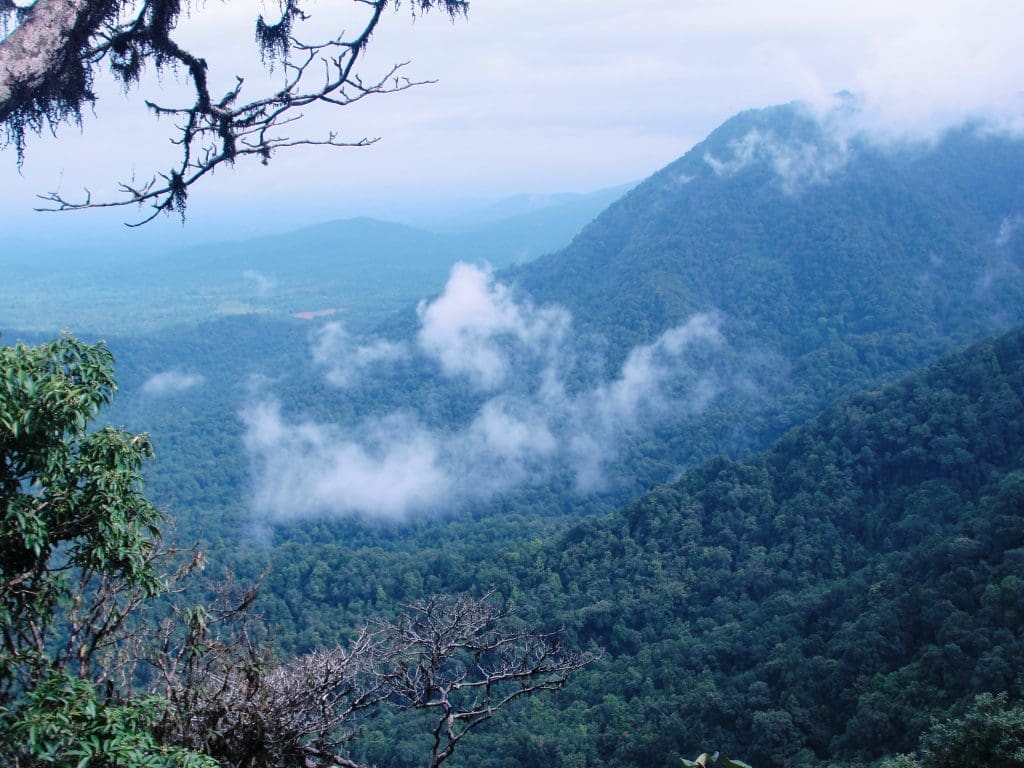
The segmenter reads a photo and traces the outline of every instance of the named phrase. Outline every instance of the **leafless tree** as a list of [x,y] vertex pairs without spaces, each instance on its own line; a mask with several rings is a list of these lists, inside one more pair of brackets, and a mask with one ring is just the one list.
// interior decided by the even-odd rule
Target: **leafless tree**
[[[388,5],[399,6],[403,0],[350,0],[364,10],[359,31],[316,41],[300,40],[292,34],[297,22],[307,20],[303,0],[279,0],[280,16],[275,22],[258,15],[255,21],[256,38],[265,64],[283,68],[283,81],[269,93],[249,94],[241,77],[224,93],[212,93],[207,60],[177,43],[175,31],[183,12],[202,13],[202,4],[179,0],[0,0],[0,144],[13,145],[20,161],[24,153],[26,132],[57,128],[63,121],[81,122],[82,108],[96,100],[92,85],[99,67],[106,66],[129,88],[137,83],[146,66],[184,72],[192,88],[191,104],[170,105],[147,99],[146,104],[155,115],[175,120],[179,158],[174,167],[142,180],[120,183],[120,198],[94,201],[87,189],[81,199],[70,200],[55,192],[44,196],[52,211],[140,204],[150,209],[139,225],[164,212],[184,212],[189,188],[219,167],[251,154],[266,164],[277,150],[298,145],[364,146],[376,140],[372,138],[341,139],[335,132],[318,138],[292,135],[303,109],[319,103],[342,108],[372,95],[400,91],[421,83],[405,78],[401,62],[380,76],[365,80],[356,68]],[[467,11],[468,0],[406,0],[414,15],[437,8],[453,17]]]
[[509,614],[490,599],[436,597],[408,605],[395,621],[379,621],[364,630],[347,648],[335,648],[280,662],[268,657],[265,644],[253,641],[247,611],[253,597],[250,591],[239,606],[215,611],[190,611],[182,621],[169,621],[157,648],[147,654],[154,671],[149,687],[172,704],[159,728],[161,741],[211,755],[225,767],[275,766],[365,768],[346,754],[364,719],[382,707],[425,712],[433,726],[428,766],[440,766],[469,732],[520,697],[564,687],[570,674],[592,660],[588,655],[562,650],[559,635],[524,631],[509,627]]

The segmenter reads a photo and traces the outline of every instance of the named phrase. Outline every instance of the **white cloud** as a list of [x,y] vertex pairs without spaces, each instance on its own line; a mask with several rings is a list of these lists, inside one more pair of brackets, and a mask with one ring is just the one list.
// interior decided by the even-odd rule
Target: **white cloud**
[[412,509],[435,506],[449,491],[451,479],[440,465],[436,438],[423,430],[413,419],[397,415],[361,425],[358,440],[339,427],[308,422],[286,424],[275,402],[263,402],[247,409],[242,415],[247,428],[245,446],[257,462],[255,506],[257,512],[274,517],[298,517],[329,513],[364,513],[382,517],[397,517]]
[[256,270],[249,269],[243,272],[243,278],[252,283],[255,291],[258,296],[266,296],[276,285],[276,280],[263,274]]
[[731,155],[721,159],[708,152],[703,159],[716,176],[726,177],[732,176],[758,163],[763,163],[772,169],[783,191],[792,196],[808,186],[825,183],[849,161],[851,152],[849,141],[856,127],[850,124],[846,105],[837,105],[830,112],[819,115],[821,134],[818,141],[810,142],[780,137],[772,131],[751,130],[742,138],[729,144]]
[[[718,391],[718,385],[710,371],[695,369],[687,362],[686,353],[696,345],[721,346],[724,342],[714,315],[698,314],[684,324],[668,330],[651,344],[639,346],[630,351],[617,378],[575,397],[563,405],[573,415],[574,427],[569,438],[570,452],[578,487],[584,490],[595,490],[605,485],[602,474],[603,467],[617,453],[622,438],[642,426],[661,421],[671,412],[679,417],[702,411]],[[686,391],[681,394],[671,394],[671,385],[686,382]]]
[[[394,517],[476,501],[524,485],[543,482],[556,472],[570,471],[582,493],[606,486],[605,468],[619,453],[624,439],[667,419],[683,417],[702,410],[718,390],[718,382],[706,363],[695,363],[691,351],[712,349],[724,343],[715,317],[701,314],[630,352],[616,377],[578,392],[568,388],[562,365],[573,353],[569,314],[558,307],[536,307],[527,301],[516,301],[507,287],[496,282],[489,271],[458,265],[442,297],[421,307],[421,354],[441,362],[442,374],[486,386],[488,395],[465,426],[454,430],[430,429],[413,413],[404,412],[348,425],[317,423],[286,418],[275,401],[263,395],[242,414],[247,427],[246,445],[254,462],[254,505],[257,512],[272,519],[323,514],[353,514]],[[359,349],[340,327],[326,326],[314,346],[314,355],[322,357],[325,348]],[[521,353],[516,366],[509,364],[509,349]],[[346,383],[354,381],[345,368]]]
[[705,163],[710,167],[716,176],[723,177],[730,177],[749,167],[759,157],[763,137],[759,131],[754,130],[749,132],[741,139],[730,142],[729,148],[732,155],[724,159],[717,158],[711,152],[706,152],[703,158]]
[[1021,114],[1019,96],[1024,85],[1024,63],[1019,54],[1019,31],[1024,23],[1024,6],[1014,0],[979,0],[969,3],[949,1],[928,4],[906,23],[874,37],[848,87],[863,96],[866,117],[876,131],[917,138],[933,136],[971,116],[1001,123]]
[[140,388],[143,393],[150,396],[158,397],[178,394],[198,386],[204,382],[204,377],[199,374],[176,371],[166,371],[154,375],[147,379]]
[[340,322],[331,322],[323,325],[317,332],[312,352],[314,362],[326,370],[326,378],[332,384],[339,387],[347,387],[356,384],[363,372],[372,367],[405,358],[409,353],[406,345],[379,339],[365,344],[356,344]]
[[1001,221],[999,231],[995,240],[995,244],[999,247],[1003,247],[1010,243],[1021,226],[1024,222],[1024,214],[1018,214],[1006,217]]
[[560,308],[536,308],[529,301],[517,302],[508,287],[495,282],[491,270],[459,262],[453,268],[442,295],[432,302],[422,301],[417,309],[421,325],[417,340],[424,352],[437,360],[448,375],[464,376],[480,389],[492,390],[503,384],[508,373],[509,363],[507,350],[510,344],[538,352],[558,350],[570,324],[569,314]]

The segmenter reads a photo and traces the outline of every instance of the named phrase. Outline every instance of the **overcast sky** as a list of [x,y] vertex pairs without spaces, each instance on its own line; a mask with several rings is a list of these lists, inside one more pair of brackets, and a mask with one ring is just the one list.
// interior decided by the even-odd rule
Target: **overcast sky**
[[[363,71],[372,76],[396,61],[410,59],[409,73],[438,83],[341,110],[309,114],[302,130],[314,138],[333,128],[346,138],[381,135],[382,141],[369,149],[304,149],[277,156],[268,168],[249,162],[217,175],[193,193],[191,233],[170,221],[151,230],[190,238],[197,230],[217,232],[223,213],[254,231],[287,229],[290,224],[357,214],[404,215],[414,205],[527,192],[586,191],[643,178],[677,157],[736,111],[799,99],[819,102],[842,88],[858,93],[878,124],[897,131],[925,132],[977,112],[992,114],[1008,107],[1024,89],[1024,56],[1019,55],[1024,6],[1022,0],[843,0],[633,0],[621,3],[569,0],[472,0],[469,18],[453,23],[439,13],[412,22],[405,11],[387,17],[371,44]],[[58,218],[29,213],[37,193],[57,189],[69,194],[87,184],[100,196],[119,179],[165,165],[167,129],[146,114],[138,95],[123,96],[115,85],[101,81],[95,113],[86,115],[83,125],[31,140],[20,175],[11,149],[0,155],[0,204],[7,231],[33,235],[113,228],[132,211],[114,217],[65,214]],[[256,75],[252,0],[206,1],[188,22],[187,41],[223,77]],[[313,38],[334,34],[349,0],[311,2]],[[174,79],[145,83],[143,96],[153,98],[155,88],[173,101]]]

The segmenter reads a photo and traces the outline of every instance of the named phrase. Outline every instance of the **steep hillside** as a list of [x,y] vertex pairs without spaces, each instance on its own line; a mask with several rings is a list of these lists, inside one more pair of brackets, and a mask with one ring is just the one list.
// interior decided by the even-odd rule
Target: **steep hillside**
[[553,543],[506,559],[515,575],[506,588],[529,617],[567,625],[576,644],[605,646],[608,656],[555,704],[536,709],[525,729],[483,746],[519,766],[678,766],[676,755],[717,748],[761,767],[854,762],[910,750],[933,717],[947,715],[979,692],[1008,690],[1019,697],[1024,666],[1024,329],[944,359],[921,374],[839,404],[783,438],[769,452],[748,461],[713,460],[607,518],[579,525]]
[[585,228],[569,247],[508,273],[538,301],[568,306],[580,327],[608,337],[617,353],[697,312],[719,312],[728,338],[741,354],[773,358],[781,370],[771,389],[785,397],[784,410],[808,415],[842,393],[849,393],[885,375],[926,364],[938,354],[1024,320],[1024,237],[1017,231],[1024,215],[1024,141],[973,126],[963,127],[932,143],[885,143],[858,129],[854,106],[817,119],[796,105],[742,113],[730,120],[684,156],[650,177]]

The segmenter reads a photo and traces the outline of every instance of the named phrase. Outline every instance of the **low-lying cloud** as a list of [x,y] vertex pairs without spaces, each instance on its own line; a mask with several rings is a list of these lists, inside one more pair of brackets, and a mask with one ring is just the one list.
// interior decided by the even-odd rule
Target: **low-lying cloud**
[[814,101],[798,102],[795,107],[802,110],[811,134],[806,139],[780,135],[769,128],[755,128],[729,143],[725,151],[705,152],[702,159],[717,177],[730,177],[757,165],[771,168],[784,194],[794,195],[811,186],[828,183],[834,175],[844,169],[859,147],[868,146],[885,151],[900,148],[932,145],[949,130],[969,125],[979,133],[1024,135],[1024,96],[998,110],[978,111],[968,115],[960,114],[922,126],[895,123],[879,118],[876,106],[869,98],[844,92]]
[[536,308],[528,300],[516,301],[508,287],[494,281],[491,270],[459,262],[453,267],[443,295],[431,302],[422,301],[417,309],[421,326],[417,340],[424,352],[436,358],[447,375],[465,377],[482,390],[492,390],[502,385],[508,374],[510,346],[550,356],[562,349],[570,323],[569,314],[559,307]]
[[758,162],[763,162],[771,168],[785,193],[793,196],[807,186],[824,183],[834,174],[845,166],[850,156],[848,137],[841,134],[831,133],[825,135],[821,143],[784,140],[770,131],[764,132],[752,130],[741,139],[732,143],[730,147],[732,154],[724,159],[716,158],[712,153],[705,153],[704,160],[717,176],[731,176]]
[[248,269],[243,272],[243,278],[250,283],[251,283],[255,292],[259,296],[265,296],[271,292],[276,286],[276,280],[263,274],[256,270]]
[[172,370],[155,374],[146,380],[141,387],[141,391],[148,396],[158,397],[179,394],[202,384],[205,380],[203,375]]
[[325,377],[328,382],[338,387],[354,386],[365,372],[374,367],[405,358],[410,356],[406,344],[377,339],[362,344],[353,339],[339,322],[330,322],[321,327],[316,335],[312,351],[314,362],[325,370]]
[[[705,355],[724,344],[716,317],[703,313],[632,350],[613,379],[578,390],[568,386],[565,364],[574,355],[570,315],[559,307],[536,307],[496,281],[490,271],[461,263],[454,270],[442,296],[421,304],[417,348],[403,350],[435,362],[442,376],[468,380],[482,392],[482,402],[466,425],[453,429],[430,427],[414,412],[393,413],[352,424],[328,424],[287,417],[273,398],[254,403],[243,412],[247,447],[254,464],[254,507],[261,516],[277,520],[316,515],[345,514],[398,518],[415,512],[452,507],[550,479],[555,472],[570,472],[580,493],[605,487],[607,465],[619,455],[625,439],[655,425],[702,411],[721,388]],[[322,350],[340,331],[324,330],[313,350]],[[343,336],[347,349],[361,349]]]

